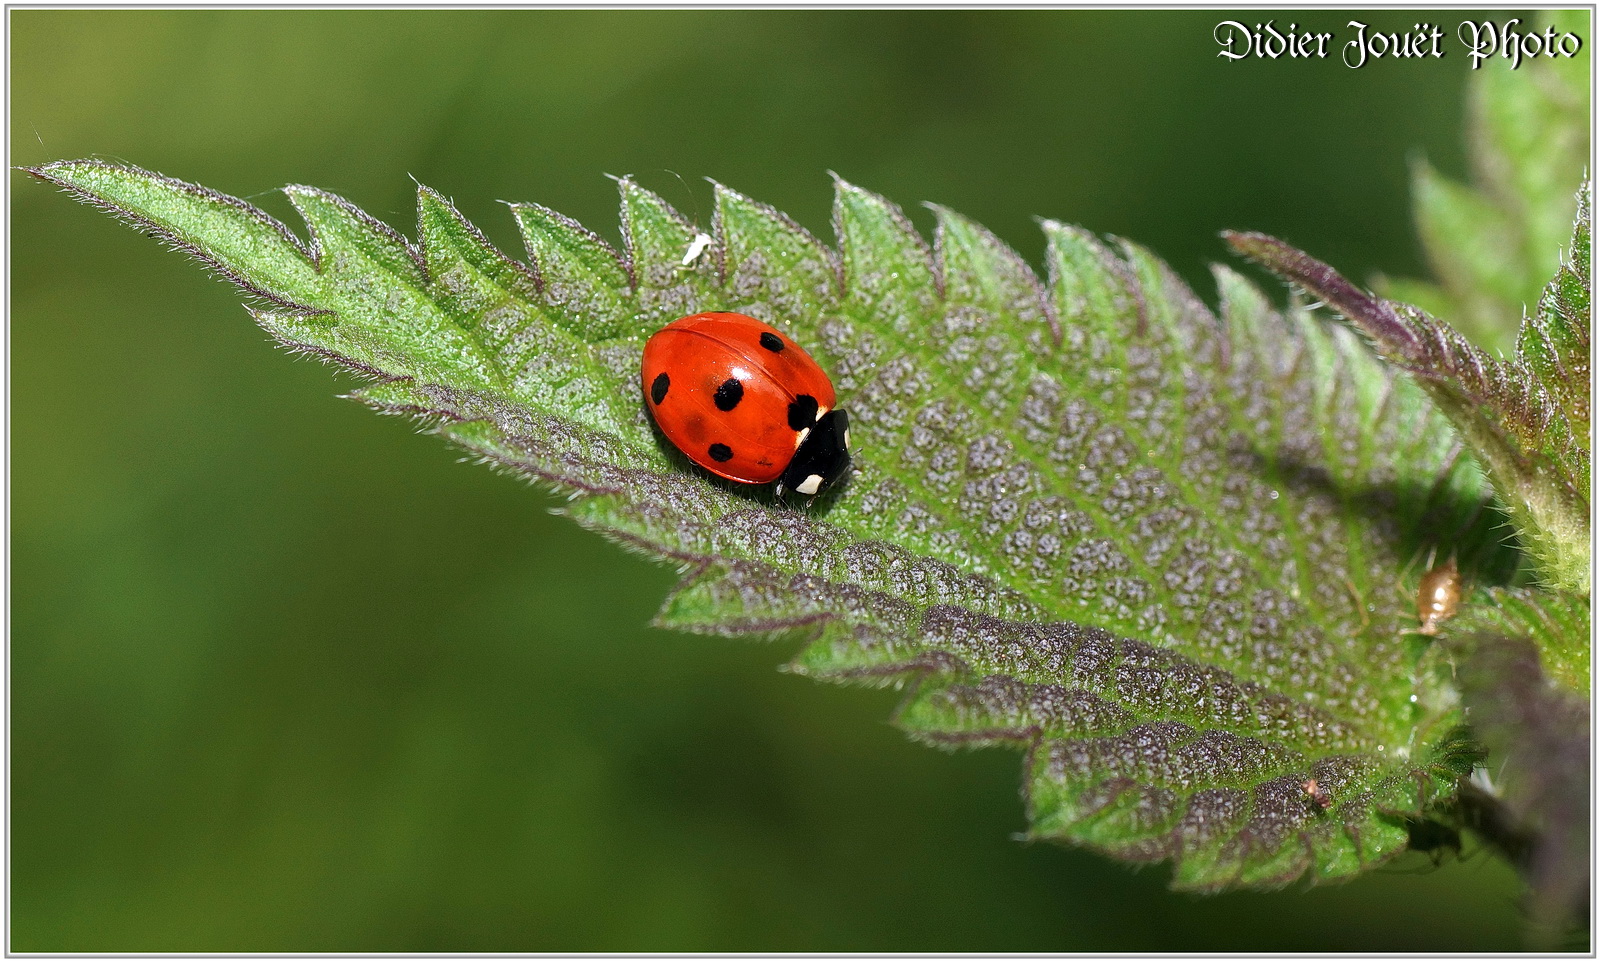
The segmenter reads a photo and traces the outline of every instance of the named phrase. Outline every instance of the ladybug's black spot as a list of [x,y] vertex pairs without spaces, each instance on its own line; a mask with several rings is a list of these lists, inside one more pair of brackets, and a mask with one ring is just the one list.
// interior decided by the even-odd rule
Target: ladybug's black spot
[[742,383],[737,378],[729,378],[718,387],[714,395],[714,403],[718,409],[725,412],[731,411],[739,404],[742,399],[744,391]]
[[799,431],[812,426],[817,419],[818,401],[811,395],[800,395],[789,405],[787,415],[788,425],[792,430]]
[[760,336],[759,341],[761,346],[775,353],[783,350],[784,345],[781,339],[776,335],[770,332],[763,332]]
[[709,454],[712,459],[717,462],[726,462],[732,458],[733,452],[730,447],[722,443],[713,443],[709,448]]
[[651,385],[650,394],[652,400],[656,405],[660,405],[666,396],[670,386],[670,378],[666,372],[661,372],[654,380]]

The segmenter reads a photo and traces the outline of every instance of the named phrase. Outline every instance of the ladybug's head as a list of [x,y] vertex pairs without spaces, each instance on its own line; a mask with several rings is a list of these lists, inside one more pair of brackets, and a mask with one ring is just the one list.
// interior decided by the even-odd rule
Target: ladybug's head
[[803,496],[808,504],[844,476],[850,464],[849,447],[849,423],[847,413],[840,408],[827,412],[817,419],[799,446],[776,486],[776,495],[780,504],[785,503],[785,496],[791,492]]

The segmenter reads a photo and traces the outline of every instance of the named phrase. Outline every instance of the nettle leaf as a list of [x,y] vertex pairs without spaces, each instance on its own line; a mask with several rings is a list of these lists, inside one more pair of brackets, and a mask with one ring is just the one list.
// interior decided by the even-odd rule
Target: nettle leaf
[[[1591,731],[1587,646],[1572,643],[1590,637],[1590,600],[1563,593],[1494,590],[1490,604],[1478,606],[1449,627],[1442,641],[1457,653],[1460,685],[1475,735],[1490,753],[1467,790],[1474,826],[1503,849],[1521,871],[1528,885],[1528,909],[1534,937],[1544,946],[1556,946],[1573,924],[1585,918],[1590,903]],[[1561,651],[1582,648],[1583,658],[1552,662],[1548,653]]]
[[[1416,635],[1415,585],[1398,575],[1438,546],[1449,547],[1477,586],[1503,583],[1517,563],[1501,544],[1490,492],[1455,431],[1416,387],[1369,356],[1350,331],[1321,324],[1298,303],[1281,313],[1238,274],[1219,268],[1220,317],[1147,250],[1047,221],[1046,280],[985,229],[941,207],[931,247],[890,202],[841,180],[836,186],[834,251],[780,213],[719,185],[710,244],[656,195],[621,180],[625,252],[544,207],[513,206],[531,257],[525,266],[498,253],[437,194],[421,188],[415,245],[330,194],[290,188],[312,234],[309,245],[246,203],[152,173],[97,162],[59,162],[32,172],[189,250],[266,302],[256,319],[288,346],[329,358],[372,380],[356,396],[382,411],[419,415],[450,441],[574,497],[566,514],[621,543],[682,566],[687,576],[661,609],[660,624],[702,632],[778,636],[804,643],[791,668],[817,677],[907,688],[899,724],[935,745],[1007,745],[1024,750],[1031,835],[1086,845],[1131,861],[1171,860],[1178,886],[1203,889],[1344,878],[1403,851],[1412,819],[1449,800],[1474,759],[1440,650]],[[655,431],[639,397],[637,368],[644,339],[663,322],[700,310],[744,311],[783,327],[832,373],[855,434],[855,473],[806,512],[775,507],[769,491],[716,479],[691,464]]]
[[1547,286],[1535,315],[1524,322],[1515,359],[1497,358],[1470,343],[1452,327],[1415,307],[1370,295],[1346,280],[1329,266],[1279,240],[1260,234],[1230,234],[1227,239],[1236,249],[1318,297],[1367,338],[1381,358],[1414,375],[1465,438],[1483,464],[1537,568],[1537,575],[1554,588],[1587,593],[1590,580],[1590,292],[1589,288],[1590,206],[1588,184],[1583,187],[1569,257]]
[[[1440,285],[1402,279],[1380,284],[1382,293],[1448,319],[1483,347],[1510,349],[1511,324],[1538,296],[1548,277],[1549,266],[1568,237],[1574,213],[1572,187],[1585,176],[1590,156],[1590,54],[1586,43],[1576,57],[1539,58],[1520,62],[1514,70],[1504,58],[1493,58],[1472,73],[1468,94],[1468,145],[1473,177],[1471,186],[1448,179],[1422,159],[1413,164],[1412,182],[1418,228],[1428,260]],[[1549,12],[1548,16],[1556,31],[1590,37],[1590,11],[1575,9]],[[1531,22],[1522,28],[1539,32]]]
[[1592,685],[1588,642],[1590,635],[1590,598],[1586,595],[1526,587],[1490,587],[1480,591],[1458,616],[1445,624],[1441,638],[1460,652],[1456,661],[1467,662],[1473,657],[1469,646],[1456,644],[1455,640],[1487,636],[1523,639],[1533,642],[1538,658],[1533,675],[1573,695],[1587,697]]
[[1579,204],[1571,243],[1556,274],[1546,285],[1534,313],[1526,317],[1519,333],[1516,356],[1555,409],[1548,419],[1540,448],[1570,474],[1581,491],[1588,490],[1591,474],[1591,460],[1588,442],[1591,433],[1590,390],[1591,282],[1590,277],[1591,237],[1591,186],[1586,183],[1579,193]]

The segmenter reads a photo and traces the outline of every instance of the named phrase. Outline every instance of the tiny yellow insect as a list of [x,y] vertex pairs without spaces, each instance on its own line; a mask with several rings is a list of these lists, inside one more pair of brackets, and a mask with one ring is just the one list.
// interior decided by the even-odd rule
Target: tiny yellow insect
[[1424,574],[1420,581],[1416,600],[1420,634],[1431,636],[1437,635],[1441,623],[1453,616],[1456,612],[1462,595],[1462,579],[1453,556],[1443,564],[1433,568]]

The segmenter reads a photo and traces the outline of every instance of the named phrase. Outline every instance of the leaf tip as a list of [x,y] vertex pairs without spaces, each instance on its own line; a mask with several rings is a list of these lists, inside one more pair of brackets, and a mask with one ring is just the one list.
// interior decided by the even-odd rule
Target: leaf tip
[[836,172],[830,170],[828,173],[834,184],[836,203],[843,204],[847,198],[854,199],[863,199],[880,204],[887,203],[884,199],[860,186],[844,178]]
[[1285,243],[1269,235],[1256,232],[1246,232],[1225,230],[1220,233],[1225,242],[1238,254],[1259,261],[1269,257],[1274,253],[1289,249]]
[[1234,251],[1256,262],[1284,279],[1308,291],[1344,317],[1349,323],[1398,360],[1416,362],[1424,351],[1421,339],[1411,324],[1389,303],[1363,290],[1345,278],[1330,266],[1280,239],[1258,232],[1222,231],[1221,236]]

